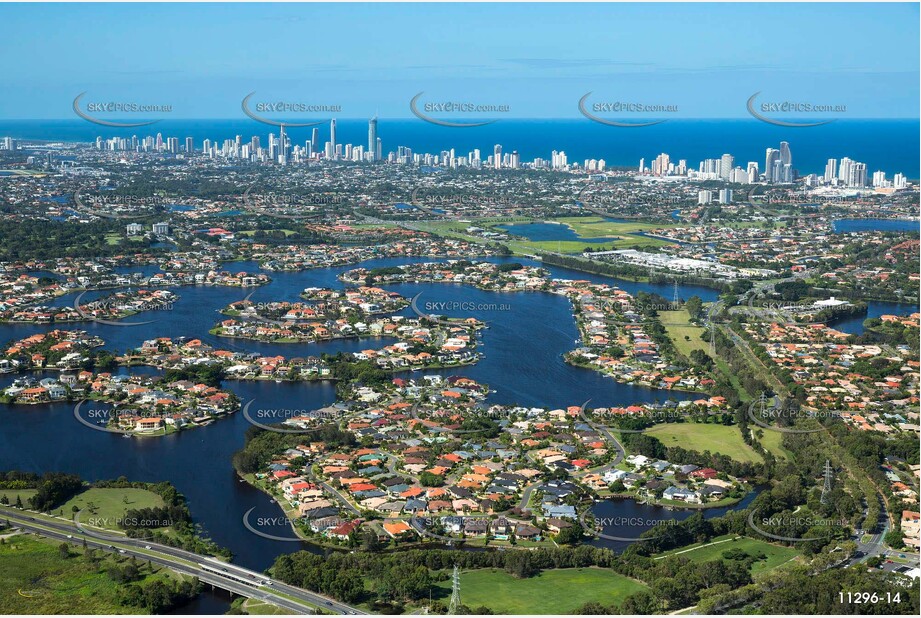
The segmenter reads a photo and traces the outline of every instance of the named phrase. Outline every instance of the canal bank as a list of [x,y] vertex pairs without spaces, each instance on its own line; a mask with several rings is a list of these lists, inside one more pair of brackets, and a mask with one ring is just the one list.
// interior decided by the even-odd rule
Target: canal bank
[[[131,439],[81,426],[74,418],[72,403],[37,406],[0,406],[0,469],[72,472],[89,481],[120,477],[147,482],[170,481],[185,495],[196,523],[202,527],[203,535],[234,552],[234,562],[259,571],[270,566],[278,555],[299,550],[319,552],[315,545],[298,541],[277,541],[253,535],[243,523],[244,515],[279,521],[278,536],[291,536],[282,511],[268,496],[239,479],[231,464],[232,455],[243,446],[245,433],[251,426],[242,414],[235,414],[195,430],[144,440]],[[590,398],[599,405],[616,406],[689,398],[694,395],[621,384],[594,371],[568,365],[562,355],[573,348],[578,334],[567,298],[552,294],[527,292],[500,294],[478,290],[466,285],[406,284],[387,287],[410,297],[418,293],[434,301],[478,303],[485,307],[507,304],[511,310],[471,312],[488,325],[482,336],[486,357],[474,365],[430,372],[445,375],[461,374],[492,387],[488,402],[555,408],[579,404]],[[295,303],[305,287],[343,287],[337,277],[354,265],[294,272],[271,272],[272,282],[255,290],[188,285],[170,310],[145,313],[154,322],[128,327],[91,322],[67,325],[105,338],[106,349],[122,352],[162,335],[196,337],[215,347],[269,355],[300,356],[356,352],[367,347],[367,341],[342,340],[303,344],[273,344],[249,341],[230,342],[206,334],[220,318],[219,310],[253,292],[252,301],[289,300]],[[224,385],[245,402],[254,399],[261,407],[319,409],[336,401],[335,386],[328,382],[225,381]],[[615,285],[632,294],[645,290],[670,298],[673,286],[627,282],[557,267],[548,267],[552,277],[596,281]],[[56,325],[0,324],[0,342],[55,329]],[[429,258],[395,258],[363,262],[362,266],[372,268],[441,260]],[[716,298],[716,291],[685,285],[678,290],[682,298],[697,294],[706,302]],[[258,263],[234,262],[230,268],[257,272]],[[519,262],[541,267],[531,260],[492,258],[496,262]],[[156,267],[118,269],[124,272],[157,272]],[[59,306],[72,305],[75,294],[57,299]],[[466,317],[472,313],[448,310],[452,317]],[[135,367],[131,373],[144,373],[150,369]]]

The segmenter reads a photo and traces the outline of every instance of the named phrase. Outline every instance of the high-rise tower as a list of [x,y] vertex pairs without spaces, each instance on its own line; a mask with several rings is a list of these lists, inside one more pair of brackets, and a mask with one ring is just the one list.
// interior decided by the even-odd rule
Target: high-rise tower
[[378,160],[378,148],[377,144],[378,140],[377,135],[377,126],[378,122],[376,116],[369,120],[368,135],[368,152],[370,153],[371,159],[375,161]]

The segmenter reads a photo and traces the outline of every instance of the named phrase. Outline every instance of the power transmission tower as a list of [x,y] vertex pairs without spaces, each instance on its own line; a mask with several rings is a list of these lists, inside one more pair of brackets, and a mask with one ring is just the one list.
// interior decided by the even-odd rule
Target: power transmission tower
[[679,304],[679,300],[678,281],[675,279],[673,289],[673,310],[677,310]]
[[828,499],[832,489],[832,478],[833,472],[829,460],[826,460],[824,468],[824,483],[820,500],[821,504],[827,504]]
[[450,615],[457,615],[461,606],[460,591],[459,569],[456,564],[453,569],[452,580],[452,593],[449,604],[448,613]]

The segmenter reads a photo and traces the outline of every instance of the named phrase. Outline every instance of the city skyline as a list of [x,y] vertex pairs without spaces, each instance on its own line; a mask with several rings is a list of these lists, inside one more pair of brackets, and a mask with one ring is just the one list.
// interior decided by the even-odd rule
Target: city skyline
[[[252,135],[247,144],[243,144],[243,136],[238,133],[234,139],[226,138],[221,142],[207,138],[203,140],[201,150],[195,148],[193,138],[185,137],[183,151],[179,146],[179,138],[169,136],[164,143],[162,133],[145,136],[141,141],[136,134],[131,137],[96,138],[95,145],[98,150],[179,153],[199,152],[210,157],[238,158],[261,163],[272,162],[283,166],[321,159],[352,162],[383,162],[399,164],[506,169],[524,168],[585,171],[589,174],[623,166],[608,167],[604,158],[586,158],[581,166],[576,160],[570,163],[564,150],[552,150],[549,160],[537,156],[531,161],[522,161],[518,150],[503,152],[503,144],[494,144],[493,155],[482,159],[479,147],[464,155],[456,152],[455,148],[442,149],[438,153],[414,152],[409,146],[399,145],[384,157],[383,140],[378,135],[378,115],[368,120],[368,149],[361,144],[336,143],[337,118],[329,121],[329,138],[319,150],[319,128],[314,128],[302,147],[286,137],[284,124],[280,124],[278,137],[272,132],[268,132],[266,149],[261,148],[259,135]],[[734,183],[758,183],[763,178],[765,183],[791,184],[798,179],[804,179],[808,186],[829,185],[851,188],[878,187],[907,188],[907,177],[901,172],[893,172],[892,181],[887,178],[888,170],[878,169],[871,174],[867,163],[857,161],[842,155],[839,168],[837,158],[829,158],[822,173],[802,173],[794,167],[789,141],[781,140],[778,148],[767,147],[763,169],[759,169],[759,161],[748,161],[745,168],[737,164],[734,154],[726,153],[719,158],[700,159],[697,172],[690,168],[686,159],[678,159],[677,164],[664,152],[657,156],[649,167],[645,167],[645,156],[639,160],[638,173],[656,176],[686,176],[704,180],[719,180]],[[6,136],[1,144],[10,151],[15,141]]]

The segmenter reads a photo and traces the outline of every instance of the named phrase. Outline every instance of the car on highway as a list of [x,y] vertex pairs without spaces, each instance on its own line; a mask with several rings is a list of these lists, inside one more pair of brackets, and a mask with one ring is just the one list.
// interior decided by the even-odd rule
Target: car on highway
[[149,550],[152,549],[150,545],[145,545],[145,549]]

